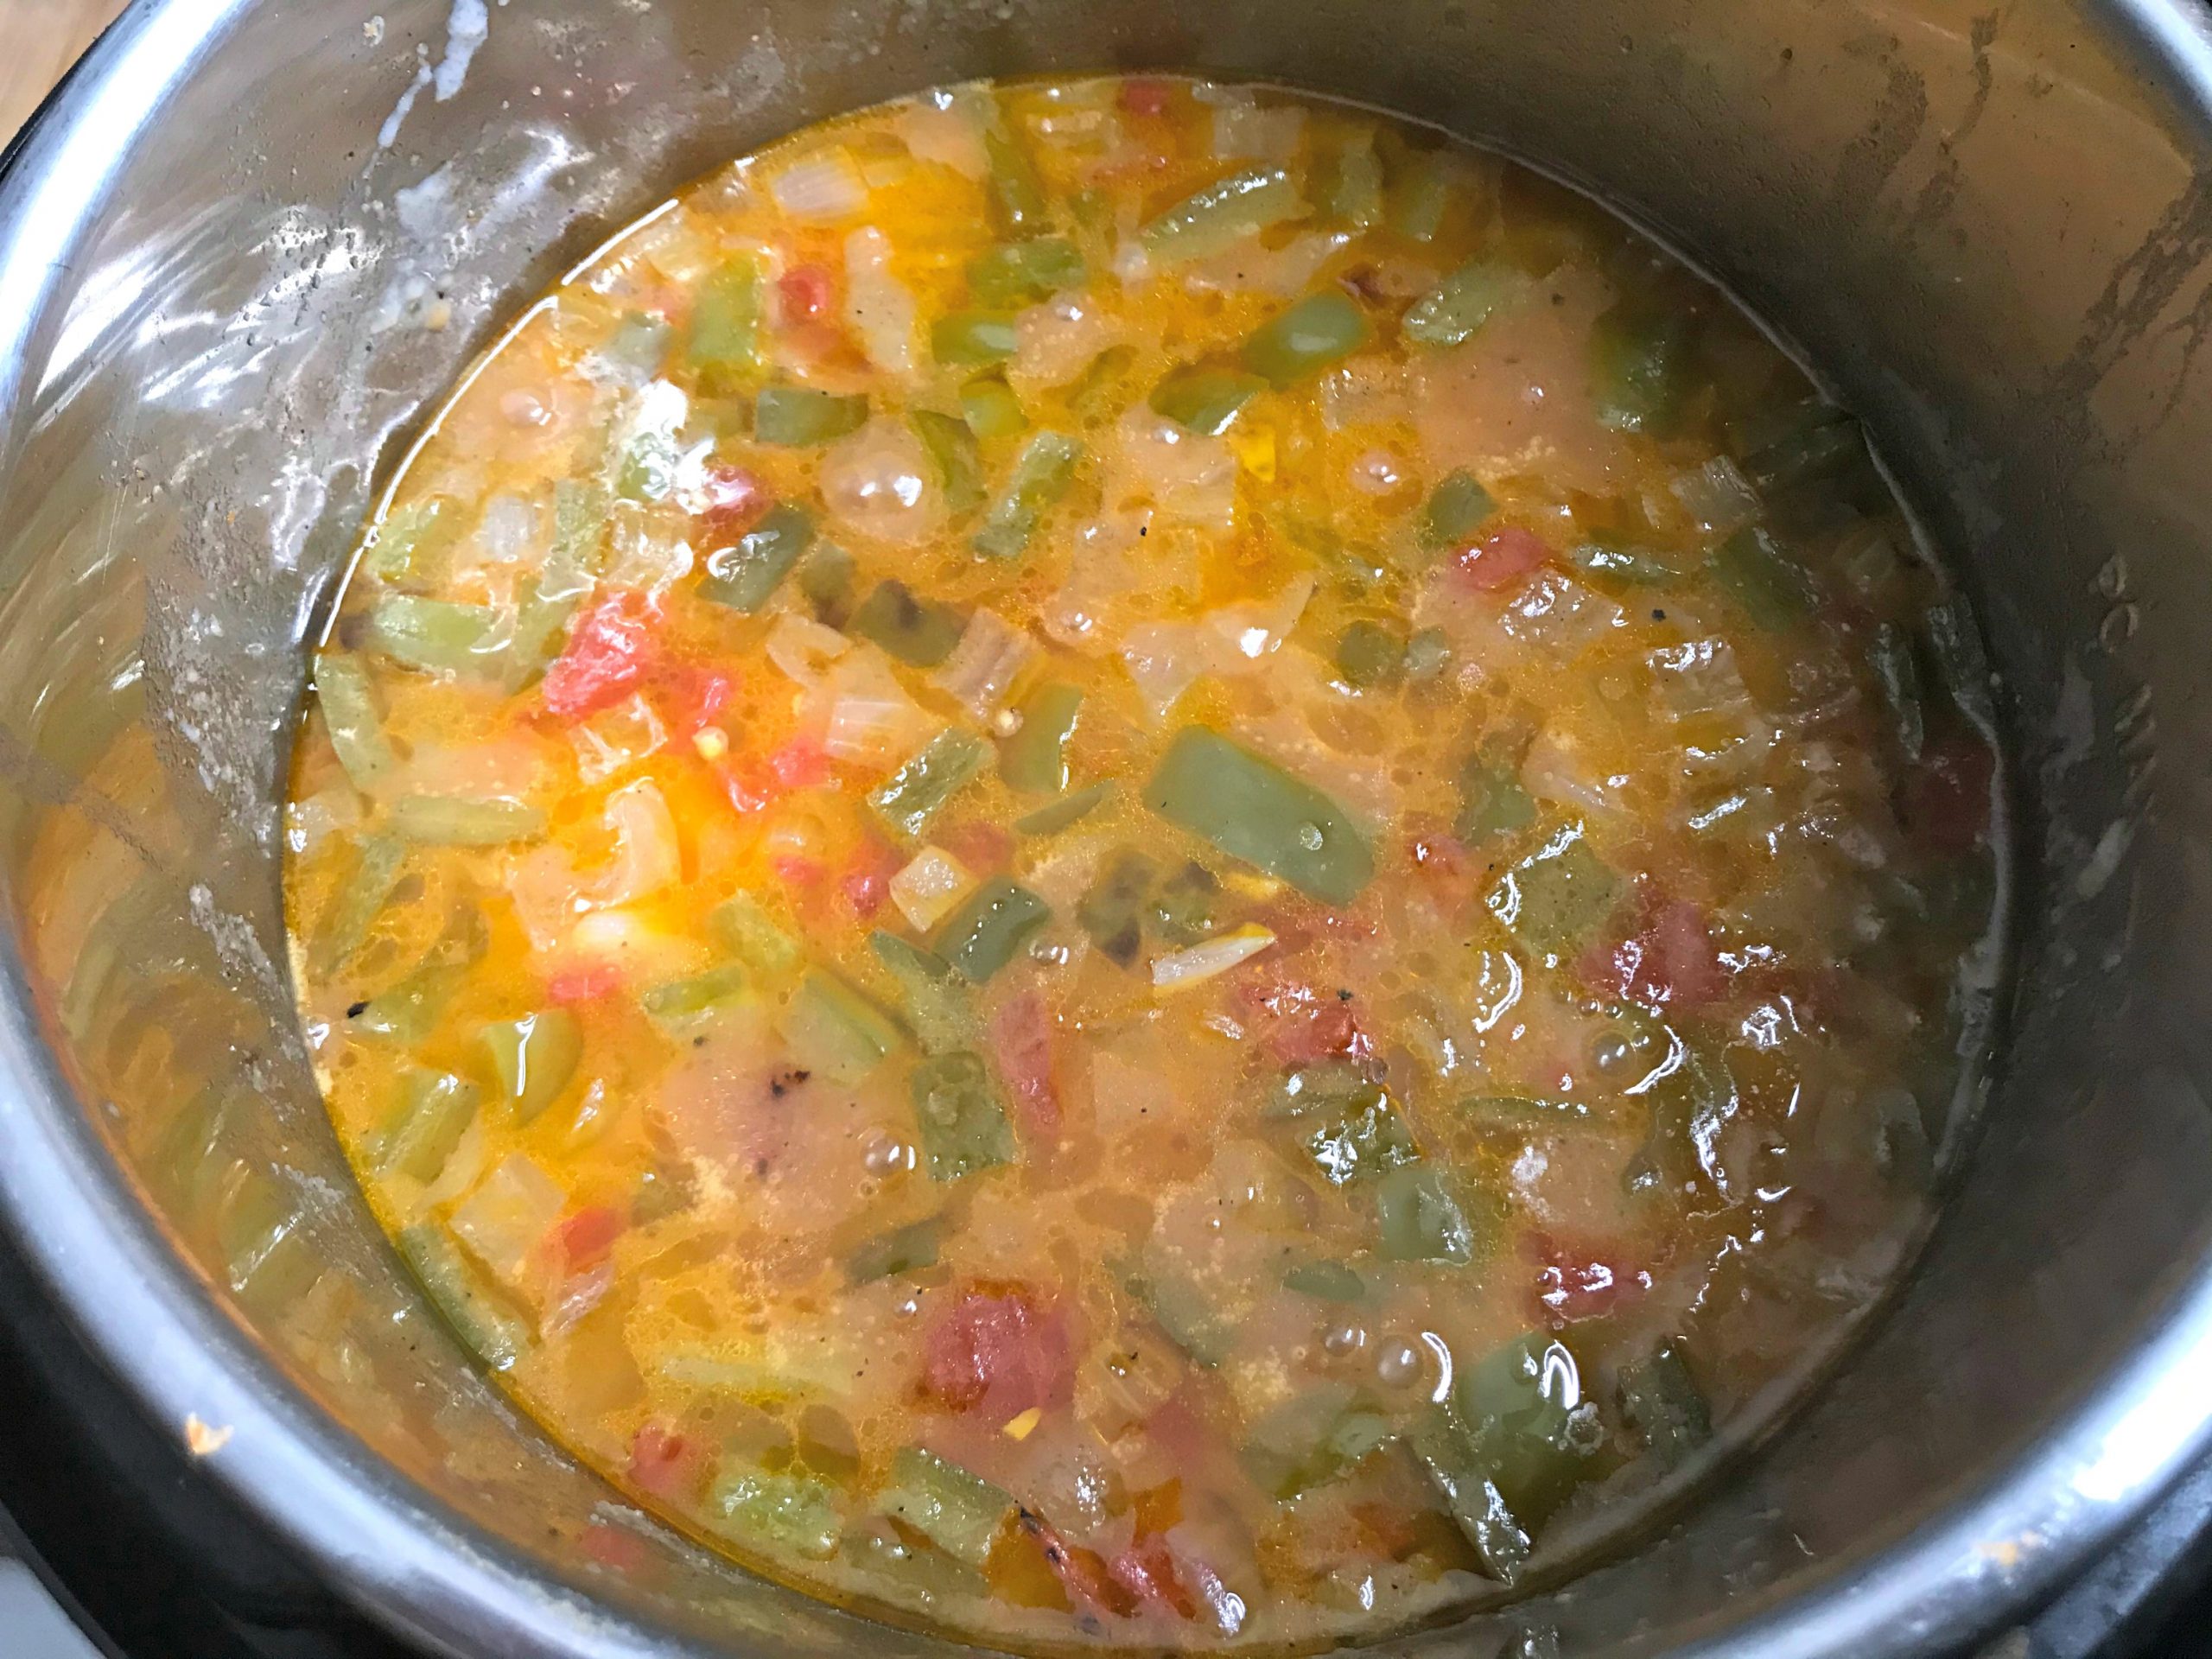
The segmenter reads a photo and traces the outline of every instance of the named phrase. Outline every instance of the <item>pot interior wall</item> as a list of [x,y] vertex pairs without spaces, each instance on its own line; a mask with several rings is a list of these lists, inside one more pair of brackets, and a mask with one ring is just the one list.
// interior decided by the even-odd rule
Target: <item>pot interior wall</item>
[[[171,83],[157,102],[115,99],[99,166],[48,128],[0,199],[54,238],[54,267],[20,318],[0,511],[0,855],[33,1027],[14,1033],[28,1111],[100,1152],[88,1180],[173,1294],[214,1311],[229,1367],[261,1373],[333,1458],[489,1575],[545,1575],[524,1626],[614,1641],[587,1601],[712,1650],[919,1649],[705,1559],[630,1511],[501,1403],[425,1312],[360,1203],[322,1119],[293,1021],[276,899],[283,765],[311,631],[376,480],[424,407],[519,300],[677,182],[804,120],[939,80],[1058,68],[1161,67],[1285,81],[1421,116],[1581,181],[1689,252],[1788,334],[1858,410],[1984,607],[2017,752],[2024,925],[2014,1031],[1965,1180],[1907,1295],[1790,1431],[1652,1549],[1481,1624],[1501,1643],[1555,1629],[1570,1653],[1641,1650],[1737,1630],[1761,1610],[1847,1574],[2032,1444],[2204,1272],[2212,1133],[2204,1108],[2206,652],[2211,380],[2195,356],[2212,308],[2205,118],[2184,118],[2186,55],[2158,55],[2121,28],[2123,9],[2025,3],[1984,16],[1954,0],[1609,0],[1536,9],[1489,0],[1328,5],[663,0],[632,7],[389,0],[284,8],[238,0],[213,23],[145,13],[105,49]],[[1964,1618],[2062,1540],[1988,1535],[1916,1570],[1950,1577]],[[392,1564],[355,1561],[348,1580],[433,1636],[460,1643],[480,1610],[416,1592]],[[2133,1495],[2118,1477],[2070,1497],[2086,1527]],[[20,1230],[85,1192],[11,1193]],[[77,156],[67,205],[37,180]]]

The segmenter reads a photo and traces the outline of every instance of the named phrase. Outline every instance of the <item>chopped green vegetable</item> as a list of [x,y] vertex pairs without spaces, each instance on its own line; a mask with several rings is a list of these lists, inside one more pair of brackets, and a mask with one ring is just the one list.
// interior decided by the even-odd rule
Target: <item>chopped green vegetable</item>
[[1463,766],[1459,781],[1460,808],[1454,822],[1454,836],[1471,846],[1525,829],[1537,816],[1536,804],[1519,781],[1518,770],[1503,745],[1487,743]]
[[314,683],[323,721],[340,764],[357,789],[368,791],[397,765],[397,758],[383,730],[368,676],[352,654],[327,649],[315,658]]
[[1626,1183],[1631,1192],[1660,1189],[1680,1192],[1700,1187],[1717,1191],[1719,1178],[1713,1149],[1723,1125],[1736,1114],[1739,1099],[1733,1075],[1723,1058],[1711,1051],[1703,1039],[1675,1032],[1643,1014],[1636,1023],[1649,1020],[1662,1052],[1679,1049],[1680,1060],[1641,1094],[1650,1112],[1646,1140],[1628,1167]]
[[429,958],[397,982],[369,1000],[351,1022],[353,1031],[363,1036],[389,1039],[411,1047],[432,1034],[445,1008],[467,975],[467,963],[445,960],[435,950]]
[[1100,425],[1122,410],[1131,399],[1126,385],[1137,357],[1135,346],[1121,343],[1101,352],[1062,393],[1071,412],[1085,427]]
[[956,793],[980,773],[990,753],[982,740],[957,728],[947,728],[867,798],[880,819],[893,831],[909,839],[918,838]]
[[1449,1410],[1457,1434],[1487,1470],[1514,1512],[1532,1525],[1541,1523],[1590,1471],[1589,1458],[1605,1441],[1605,1431],[1593,1402],[1585,1399],[1580,1366],[1567,1344],[1540,1332],[1519,1338],[1460,1370],[1452,1390]]
[[979,555],[997,559],[1013,559],[1026,550],[1045,512],[1066,493],[1084,450],[1080,442],[1064,434],[1045,429],[1033,435],[1017,459],[1007,487],[969,543]]
[[846,1270],[849,1281],[856,1285],[909,1274],[938,1262],[942,1222],[931,1217],[879,1235],[862,1243],[847,1257]]
[[925,1054],[936,1055],[979,1046],[984,1033],[968,988],[944,957],[897,935],[879,930],[870,935],[870,948],[898,985],[918,1042]]
[[1374,874],[1373,856],[1366,841],[1339,807],[1325,794],[1217,733],[1191,726],[1178,733],[1147,785],[1144,798],[1147,807],[1214,844],[1221,850],[1290,882],[1312,896],[1336,905],[1351,902]]
[[802,556],[796,573],[797,586],[817,620],[830,626],[842,626],[850,613],[855,563],[850,552],[836,543],[817,539]]
[[917,1447],[906,1447],[894,1454],[891,1470],[892,1484],[880,1499],[884,1510],[910,1526],[948,1554],[971,1567],[980,1568],[988,1558],[997,1530],[1015,1501],[1007,1492],[958,1465]]
[[839,395],[809,387],[773,385],[762,387],[755,398],[753,431],[755,441],[763,444],[798,448],[821,446],[858,429],[868,420],[868,403],[865,394]]
[[745,997],[749,980],[742,966],[730,962],[680,979],[657,984],[640,993],[639,1007],[656,1025],[672,1034],[683,1034]]
[[778,504],[732,545],[709,552],[698,590],[702,597],[747,613],[757,613],[768,601],[815,538],[815,522],[804,508],[785,502]]
[[1313,375],[1369,342],[1373,330],[1365,313],[1348,296],[1333,289],[1308,296],[1262,326],[1245,340],[1240,357],[1244,367],[1282,391]]
[[963,419],[979,440],[1015,436],[1027,429],[1029,420],[1017,397],[1004,380],[988,376],[969,382],[961,391]]
[[1478,259],[1455,270],[1408,311],[1401,326],[1405,335],[1426,346],[1458,346],[1482,328],[1494,315],[1518,302],[1530,286],[1526,274],[1509,265]]
[[1016,705],[1020,723],[1014,732],[1000,744],[999,773],[1010,788],[1031,793],[1059,793],[1066,789],[1070,777],[1065,748],[1076,730],[1084,696],[1081,688],[1056,680],[1038,687]]
[[447,555],[460,538],[463,529],[461,504],[448,496],[429,495],[392,508],[375,528],[372,540],[363,554],[360,566],[368,575],[384,582],[429,584],[435,581]]
[[1349,1383],[1325,1382],[1303,1388],[1252,1421],[1240,1451],[1240,1461],[1254,1483],[1279,1499],[1287,1499],[1309,1488],[1347,1474],[1374,1451],[1395,1438],[1396,1431],[1385,1413],[1360,1401]]
[[1321,196],[1324,210],[1331,219],[1356,232],[1372,229],[1382,222],[1384,210],[1382,165],[1375,150],[1372,134],[1363,130],[1348,141],[1338,156]]
[[984,498],[976,437],[963,421],[935,410],[916,410],[910,414],[909,422],[932,462],[948,509],[956,514],[966,513],[980,505]]
[[1040,837],[1056,834],[1083,820],[1109,801],[1115,792],[1115,785],[1109,780],[1102,780],[1088,785],[1018,819],[1014,826],[1020,836]]
[[1235,1325],[1184,1270],[1164,1259],[1164,1253],[1148,1247],[1144,1266],[1124,1275],[1125,1288],[1144,1304],[1169,1340],[1196,1364],[1209,1368],[1217,1367],[1231,1351],[1236,1333]]
[[475,1084],[452,1074],[412,1066],[400,1074],[397,1101],[369,1139],[365,1149],[370,1167],[379,1176],[403,1174],[427,1185],[435,1181],[478,1112],[481,1092]]
[[914,667],[931,668],[941,665],[956,648],[967,621],[957,611],[934,601],[917,598],[901,581],[887,579],[878,583],[855,611],[848,625],[849,632],[875,643],[890,654]]
[[1496,510],[1495,500],[1472,473],[1459,468],[1446,475],[1432,491],[1424,511],[1421,533],[1421,545],[1433,551],[1464,545]]
[[1817,400],[1802,408],[1784,430],[1743,457],[1745,478],[1762,496],[1775,497],[1814,481],[1831,477],[1866,459],[1864,435],[1859,423],[1843,410]]
[[1442,1169],[1425,1163],[1407,1161],[1388,1170],[1377,1181],[1376,1193],[1379,1252],[1386,1260],[1431,1262],[1461,1267],[1473,1261],[1479,1241],[1452,1178]]
[[1294,1124],[1300,1144],[1329,1184],[1340,1186],[1414,1161],[1420,1156],[1409,1129],[1395,1109],[1388,1089],[1350,1061],[1325,1060],[1298,1068],[1282,1078],[1263,1111],[1266,1117]]
[[1485,896],[1485,903],[1497,919],[1524,944],[1553,961],[1579,952],[1610,916],[1625,891],[1622,880],[1591,851],[1579,820],[1560,828],[1503,874]]
[[716,907],[709,917],[709,928],[719,943],[761,979],[773,983],[787,977],[800,965],[800,949],[796,940],[772,918],[753,895],[741,893]]
[[1404,671],[1408,648],[1405,639],[1395,632],[1369,619],[1358,619],[1349,624],[1338,638],[1334,654],[1335,665],[1343,682],[1357,690],[1370,690],[1390,684],[1401,677]]
[[601,363],[621,372],[624,377],[637,384],[658,377],[666,361],[674,330],[664,318],[634,310],[626,313],[606,340],[592,354]]
[[1190,947],[1211,936],[1219,927],[1220,884],[1211,871],[1194,861],[1185,861],[1180,868],[1154,885],[1147,910],[1147,922],[1164,941],[1179,947]]
[[1640,585],[1669,583],[1678,579],[1679,574],[1666,560],[1649,550],[1607,540],[1593,539],[1568,546],[1565,556],[1569,563],[1586,574]]
[[824,1559],[836,1552],[843,1523],[833,1488],[823,1481],[791,1472],[773,1473],[742,1465],[718,1474],[709,1496],[708,1519],[712,1529],[741,1545],[767,1546],[812,1559]]
[[1478,1448],[1469,1446],[1443,1412],[1438,1412],[1417,1427],[1409,1442],[1420,1464],[1443,1497],[1455,1524],[1473,1548],[1485,1573],[1498,1582],[1511,1585],[1531,1554],[1531,1540],[1487,1471]]
[[700,291],[690,321],[685,353],[700,390],[709,396],[727,396],[743,387],[760,369],[760,338],[763,308],[761,270],[757,257],[747,252],[730,259],[709,278]]
[[956,1561],[932,1546],[909,1542],[887,1521],[849,1530],[840,1546],[843,1560],[857,1576],[879,1580],[896,1589],[900,1597],[926,1612],[941,1611],[958,1598],[988,1596],[989,1586],[981,1573]]
[[934,1180],[949,1181],[1010,1161],[1015,1154],[1012,1133],[987,1065],[975,1052],[958,1051],[925,1058],[914,1070],[911,1087],[927,1174]]
[[1227,368],[1188,367],[1172,372],[1153,390],[1148,401],[1153,410],[1196,433],[1215,436],[1226,429],[1246,403],[1268,389],[1268,382],[1258,375]]
[[492,847],[538,839],[546,833],[547,819],[542,810],[512,799],[415,795],[394,799],[391,810],[391,827],[402,839],[419,844],[458,847]]
[[531,1345],[529,1328],[523,1319],[505,1308],[497,1293],[489,1289],[438,1223],[426,1221],[406,1228],[397,1236],[397,1249],[433,1304],[464,1345],[496,1372],[509,1370]]
[[1349,1304],[1363,1300],[1367,1289],[1357,1274],[1342,1262],[1324,1260],[1297,1264],[1285,1272],[1281,1282],[1286,1289],[1320,1300]]
[[900,1046],[901,1039],[895,1023],[869,999],[830,972],[819,969],[807,971],[777,1020],[778,1030],[800,1067],[838,1084],[851,1084],[863,1081]]
[[1440,229],[1452,196],[1450,167],[1439,154],[1417,152],[1408,156],[1390,181],[1386,207],[1388,227],[1400,235],[1423,244],[1433,240]]
[[1044,184],[1025,145],[1015,137],[994,122],[983,133],[988,169],[988,193],[994,223],[1001,235],[1010,238],[1032,236],[1050,229],[1049,210]]
[[1160,874],[1159,866],[1146,855],[1130,848],[1118,850],[1100,870],[1077,906],[1076,920],[1102,954],[1124,969],[1134,967],[1141,952],[1146,903]]
[[564,478],[555,485],[555,530],[553,543],[541,570],[521,583],[512,641],[507,659],[509,688],[518,690],[536,678],[559,652],[564,631],[581,599],[590,591],[601,569],[609,504],[606,491],[595,484]]
[[970,262],[966,270],[971,296],[979,306],[1009,310],[1046,299],[1059,290],[1081,285],[1087,276],[1084,257],[1071,240],[1063,236],[1045,236],[996,245]]
[[957,367],[980,368],[1007,360],[1015,355],[1020,344],[1013,315],[1009,312],[972,309],[950,311],[933,322],[931,333],[932,353],[938,363]]
[[1269,226],[1303,216],[1307,210],[1297,180],[1284,168],[1272,166],[1248,168],[1206,187],[1165,212],[1142,227],[1139,236],[1150,257],[1166,264],[1191,260],[1217,253]]
[[1671,423],[1687,395],[1691,357],[1686,319],[1678,313],[1648,314],[1624,302],[1599,318],[1592,336],[1595,375],[1593,395],[1600,423],[1617,429],[1636,432],[1658,432]]
[[309,973],[324,978],[342,965],[359,946],[402,878],[407,849],[404,842],[390,835],[370,835],[359,840],[353,870],[338,886],[317,924],[308,950]]
[[1918,762],[1925,742],[1925,715],[1918,669],[1910,637],[1895,625],[1885,622],[1877,627],[1867,650],[1868,660],[1891,715],[1892,736],[1907,761]]
[[970,984],[982,984],[1011,961],[1028,938],[1051,918],[1050,907],[1033,893],[1004,876],[995,876],[983,881],[942,924],[936,937],[938,953]]
[[1404,662],[1404,675],[1408,681],[1416,684],[1424,684],[1440,679],[1450,665],[1452,655],[1448,637],[1441,627],[1431,627],[1417,631],[1408,639]]
[[555,1007],[486,1026],[480,1037],[501,1092],[511,1105],[517,1125],[527,1125],[559,1096],[574,1075],[582,1052],[582,1030],[576,1017],[565,1008]]
[[1621,1365],[1617,1388],[1622,1416],[1643,1441],[1647,1451],[1663,1467],[1674,1467],[1711,1439],[1713,1429],[1709,1404],[1690,1371],[1680,1345],[1667,1341],[1658,1345],[1647,1357]]
[[368,645],[403,666],[422,671],[492,676],[502,671],[501,657],[511,634],[507,615],[491,607],[399,594],[387,594],[376,600],[369,615],[365,639]]
[[1760,628],[1770,632],[1785,631],[1807,620],[1818,599],[1809,576],[1763,526],[1747,526],[1735,532],[1709,555],[1707,568]]

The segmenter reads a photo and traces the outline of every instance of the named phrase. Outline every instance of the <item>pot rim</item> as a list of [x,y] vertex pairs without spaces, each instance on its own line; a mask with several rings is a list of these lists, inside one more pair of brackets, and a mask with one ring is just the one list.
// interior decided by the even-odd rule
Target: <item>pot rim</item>
[[[720,1651],[659,1630],[549,1576],[408,1480],[273,1369],[192,1267],[168,1245],[91,1123],[44,1039],[17,939],[0,940],[0,1217],[58,1307],[149,1417],[182,1436],[188,1417],[232,1433],[207,1459],[211,1473],[349,1599],[401,1636],[454,1655],[496,1651],[559,1659],[703,1656]],[[2138,1341],[2012,1465],[1947,1503],[1910,1534],[1678,1653],[1704,1659],[1859,1659],[1871,1652],[1930,1653],[1993,1635],[2060,1586],[2212,1446],[2212,1395],[2198,1381],[2212,1368],[2212,1270],[2202,1263],[2177,1281]],[[57,270],[88,229],[121,157],[153,126],[171,87],[215,50],[257,0],[139,0],[111,25],[0,155],[0,410],[21,404],[28,348]],[[2212,18],[2176,0],[2103,0],[2116,32],[2190,104],[2212,113]]]

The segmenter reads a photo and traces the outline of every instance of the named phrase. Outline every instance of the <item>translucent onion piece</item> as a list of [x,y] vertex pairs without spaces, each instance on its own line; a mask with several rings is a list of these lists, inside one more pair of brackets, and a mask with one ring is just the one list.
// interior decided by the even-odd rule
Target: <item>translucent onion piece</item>
[[1274,944],[1276,937],[1270,930],[1255,924],[1249,924],[1180,951],[1155,958],[1152,963],[1152,980],[1156,991],[1177,990],[1214,976],[1248,960]]
[[890,879],[889,893],[893,904],[913,928],[926,934],[960,903],[975,884],[975,877],[950,854],[929,846]]
[[1565,658],[1574,657],[1624,620],[1619,605],[1557,571],[1546,570],[1531,576],[1509,599],[1501,611],[1499,626],[1509,637],[1548,649]]
[[601,783],[661,749],[666,741],[666,729],[652,704],[639,694],[632,696],[572,727],[570,736],[576,753],[579,774],[586,783]]
[[1036,657],[1037,648],[1027,634],[987,610],[977,610],[971,618],[952,654],[933,675],[931,682],[982,720],[995,714],[1023,669]]
[[836,630],[795,613],[779,615],[765,642],[764,652],[780,671],[802,687],[812,687],[822,680],[835,663],[851,650],[851,642]]
[[913,377],[917,360],[917,305],[912,293],[890,273],[891,245],[882,232],[871,226],[853,231],[845,242],[847,286],[845,316],[871,363],[884,372],[904,380]]
[[1015,319],[1016,353],[1007,366],[1007,378],[1019,394],[1061,386],[1072,381],[1104,351],[1119,341],[1122,331],[1117,322],[1074,294],[1063,294],[1019,312]]
[[849,218],[864,209],[869,199],[866,182],[848,150],[836,147],[798,163],[770,180],[768,190],[780,209],[790,217],[808,222],[830,223]]
[[946,166],[972,181],[982,181],[989,169],[984,139],[985,112],[982,96],[973,91],[939,91],[917,100],[897,118],[895,130],[914,158]]
[[1217,159],[1287,162],[1294,159],[1304,133],[1306,111],[1294,105],[1262,105],[1246,96],[1217,105],[1212,116],[1212,148]]
[[618,850],[606,880],[594,892],[594,903],[607,906],[626,905],[675,885],[683,878],[680,844],[673,817],[657,784],[643,779],[618,790],[608,798],[604,817],[617,837]]
[[1205,673],[1227,678],[1248,673],[1277,651],[1295,626],[1315,588],[1313,576],[1300,575],[1269,598],[1225,606],[1190,621],[1141,624],[1128,630],[1122,652],[1125,666],[1155,717],[1162,717],[1193,681]]
[[860,650],[843,657],[809,696],[815,702],[829,699],[823,748],[833,759],[865,764],[889,764],[911,755],[939,725],[906,693],[884,657],[873,650]]
[[1715,456],[1698,469],[1679,474],[1670,481],[1670,492],[1708,537],[1725,537],[1761,516],[1762,506],[1757,493],[1730,457]]
[[566,1192],[529,1158],[512,1153],[494,1166],[476,1191],[454,1211],[452,1230],[485,1267],[510,1287],[520,1288],[533,1254],[567,1204]]

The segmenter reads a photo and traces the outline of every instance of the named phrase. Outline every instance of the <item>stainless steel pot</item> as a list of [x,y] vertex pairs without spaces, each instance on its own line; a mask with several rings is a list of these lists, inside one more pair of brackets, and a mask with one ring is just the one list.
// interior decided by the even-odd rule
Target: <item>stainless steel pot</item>
[[292,1022],[279,936],[277,804],[307,629],[369,492],[424,406],[519,300],[674,183],[809,118],[944,79],[1063,67],[1162,67],[1293,82],[1426,117],[1581,181],[1694,256],[1793,339],[1857,409],[1984,606],[2018,754],[2025,923],[2011,1042],[1956,1194],[1911,1284],[1810,1409],[1649,1548],[1504,1612],[1398,1646],[1484,1656],[1557,1637],[1568,1654],[1861,1655],[1925,1652],[1997,1632],[2212,1442],[2212,1041],[2206,780],[2212,772],[2212,36],[2180,0],[156,0],[134,7],[10,154],[0,196],[0,865],[8,922],[0,1018],[0,1211],[59,1299],[146,1408],[353,1599],[433,1648],[477,1656],[946,1651],[746,1578],[639,1517],[502,1403],[429,1317],[368,1218],[321,1119]]

